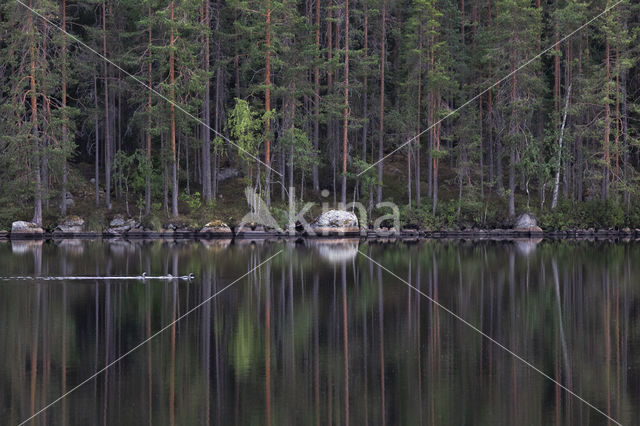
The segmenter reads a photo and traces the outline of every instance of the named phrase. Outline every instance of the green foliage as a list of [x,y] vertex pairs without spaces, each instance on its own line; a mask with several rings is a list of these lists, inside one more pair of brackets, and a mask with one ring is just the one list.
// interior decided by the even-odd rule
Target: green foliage
[[538,214],[539,225],[544,229],[559,230],[565,229],[610,228],[620,228],[632,224],[635,219],[633,216],[627,216],[622,205],[614,201],[592,200],[583,203],[577,208],[569,202],[565,201],[560,202],[555,210],[551,211],[544,211]]
[[192,194],[189,194],[182,192],[179,197],[181,201],[185,202],[188,207],[189,207],[190,211],[194,211],[199,209],[202,205],[201,196],[200,192],[196,192]]
[[136,205],[141,209],[144,202],[143,198],[146,181],[146,176],[152,174],[152,169],[151,165],[147,160],[142,150],[137,150],[133,153],[129,155],[119,149],[114,157],[112,165],[112,177],[115,185],[124,185],[125,197],[125,202],[128,210],[128,202],[130,194],[134,196],[136,201]]
[[252,157],[257,156],[259,147],[261,140],[259,134],[264,122],[264,118],[260,118],[258,113],[254,112],[246,100],[236,98],[234,108],[230,111],[227,123],[227,127],[230,134],[239,148],[238,153],[245,162],[253,161]]
[[[289,161],[294,161],[294,166],[302,168],[308,168],[315,163],[316,155],[311,142],[308,138],[306,133],[301,129],[293,127],[285,131],[282,139],[281,140],[281,149],[290,154]],[[291,148],[293,148],[293,153],[291,158]]]

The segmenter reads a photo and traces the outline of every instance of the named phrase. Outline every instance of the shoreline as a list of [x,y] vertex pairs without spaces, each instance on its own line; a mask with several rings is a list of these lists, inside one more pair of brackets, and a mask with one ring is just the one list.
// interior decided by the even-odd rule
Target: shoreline
[[185,240],[214,240],[229,239],[233,240],[302,239],[317,240],[343,238],[369,240],[398,240],[402,241],[440,239],[508,240],[521,239],[604,239],[620,238],[640,240],[640,229],[625,229],[621,230],[609,229],[596,230],[592,229],[550,231],[505,229],[437,230],[432,231],[404,230],[397,232],[383,229],[378,231],[371,230],[356,232],[343,232],[337,231],[314,235],[309,235],[303,232],[297,232],[293,235],[287,232],[266,231],[260,230],[233,232],[166,231],[141,231],[117,233],[105,232],[39,232],[35,233],[23,232],[13,233],[6,231],[0,232],[0,240],[41,240],[64,239],[91,239],[114,240],[122,239],[139,240]]

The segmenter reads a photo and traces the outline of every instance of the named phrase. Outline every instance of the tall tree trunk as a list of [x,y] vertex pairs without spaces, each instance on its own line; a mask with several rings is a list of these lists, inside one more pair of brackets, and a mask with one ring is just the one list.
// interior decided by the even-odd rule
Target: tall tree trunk
[[412,175],[411,177],[412,172],[411,168],[412,154],[412,145],[408,143],[407,148],[407,184],[408,202],[408,206],[410,210],[412,206]]
[[[174,50],[175,38],[174,29],[172,25],[170,32],[170,56],[169,60],[170,84],[170,97],[171,101],[170,106],[170,118],[171,126],[170,131],[172,155],[172,215],[174,218],[178,216],[178,182],[177,169],[176,146],[176,132],[175,109],[175,57]],[[173,0],[170,5],[170,20],[173,25],[175,11],[174,2]]]
[[605,201],[608,197],[610,168],[610,138],[611,116],[609,100],[609,85],[611,76],[610,73],[610,45],[608,35],[605,42],[605,67],[606,71],[605,92],[604,128],[603,143],[604,147],[603,158],[604,162],[603,166],[602,193],[602,197]]
[[271,162],[271,138],[270,134],[271,130],[271,121],[270,117],[271,105],[271,39],[271,0],[266,0],[266,24],[265,67],[265,111],[267,116],[266,127],[265,154],[265,163],[267,166],[265,182],[266,201],[267,205],[270,205],[270,178],[271,172],[270,168]]
[[[333,89],[333,65],[332,67],[333,49],[333,0],[329,0],[327,15],[327,60],[328,64],[327,69],[327,95],[331,96]],[[335,182],[335,161],[333,161],[333,155],[331,151],[331,143],[327,147],[327,154],[326,154],[330,161],[332,170],[332,188],[334,203],[336,202],[336,196],[335,191],[336,187]],[[331,141],[333,134],[334,122],[332,114],[328,114],[327,121],[327,128],[326,132],[328,141]]]
[[[316,0],[315,11],[315,39],[316,53],[314,71],[314,131],[313,136],[314,156],[318,157],[319,141],[319,127],[320,105],[320,89],[319,66],[320,38],[320,0]],[[312,166],[312,181],[313,189],[317,191],[319,190],[319,174],[317,161],[315,161]]]
[[[220,40],[218,36],[216,46],[216,55],[215,59],[216,65],[215,98],[215,106],[214,131],[218,134],[221,130],[221,124],[222,106],[224,102],[222,93],[224,90],[222,86],[222,70],[220,66],[221,58],[220,49]],[[217,197],[218,187],[219,155],[216,150],[214,157],[214,169],[212,174],[213,180],[213,197]],[[221,2],[217,0],[216,8],[215,34],[220,34],[219,30],[220,22],[220,14]],[[238,84],[238,93],[239,91],[239,82]]]
[[[438,201],[438,173],[439,163],[440,141],[440,134],[441,124],[437,123],[432,129],[433,152],[434,151],[432,170],[433,171],[432,184],[433,185],[432,192],[432,209],[433,215],[435,215]],[[432,111],[434,111],[434,116],[440,108],[441,99],[439,87],[437,88],[432,101]]]
[[382,202],[383,167],[382,161],[383,157],[384,124],[384,110],[385,88],[385,72],[386,50],[386,0],[383,0],[382,7],[382,25],[381,48],[381,66],[380,89],[379,112],[378,164],[377,166],[378,172],[377,197],[377,203]]
[[349,22],[349,0],[345,0],[345,60],[344,64],[345,68],[344,109],[343,110],[343,144],[342,149],[343,153],[342,164],[342,194],[341,199],[343,206],[346,205],[347,179],[347,163],[348,141],[349,102]]
[[[238,31],[236,26],[234,24],[234,64],[235,86],[235,90],[236,98],[241,98],[240,87],[240,78],[239,63],[238,40]],[[238,20],[237,12],[237,8],[234,8],[234,22]]]
[[[112,209],[111,200],[111,151],[112,147],[110,129],[111,124],[110,113],[110,106],[108,65],[107,61],[103,61],[104,92],[105,106],[105,121],[104,125],[105,131],[105,138],[104,151],[105,159],[104,163],[105,179],[105,203],[108,210]],[[107,57],[106,22],[106,10],[107,6],[106,1],[103,1],[102,8],[103,52],[103,56]]]
[[66,0],[61,0],[61,11],[62,21],[61,19],[62,35],[61,58],[62,59],[61,70],[62,100],[61,98],[62,110],[62,146],[64,155],[63,162],[61,197],[61,215],[66,217],[67,211],[67,199],[66,195],[67,179],[67,167],[66,154],[68,134],[67,117],[67,113],[66,109],[67,103],[67,83],[66,44],[67,40],[66,29]]
[[202,174],[203,196],[205,202],[210,202],[212,198],[211,161],[210,150],[210,80],[209,76],[210,66],[210,37],[208,31],[210,27],[210,9],[209,0],[204,0],[204,19],[207,30],[205,33],[204,54],[204,69],[206,77],[205,81],[205,85],[203,109],[203,120],[205,124],[202,128],[203,143],[201,156],[202,164]]
[[419,28],[418,66],[417,91],[417,118],[416,116],[417,123],[416,134],[419,135],[416,142],[415,159],[415,191],[416,207],[419,207],[421,203],[421,138],[421,111],[422,105],[421,101],[422,91],[422,60],[423,38],[422,22]]
[[[362,161],[367,162],[367,149],[368,129],[369,125],[368,118],[368,68],[365,68],[363,80],[363,118],[362,149]],[[367,2],[364,2],[364,41],[363,58],[365,62],[368,57],[368,9]]]
[[509,184],[508,209],[508,213],[510,217],[515,217],[515,160],[516,162],[515,153],[515,122],[516,118],[515,116],[516,112],[515,110],[517,82],[515,70],[515,61],[512,65],[513,76],[512,77],[511,100],[511,106],[512,108],[510,122],[510,131],[511,139],[509,142],[509,174],[508,178]]
[[[32,128],[31,130],[34,143],[34,156],[32,160],[32,164],[35,180],[34,205],[34,214],[32,222],[42,226],[42,186],[41,181],[39,131],[38,126],[37,103],[37,96],[35,75],[36,71],[36,48],[35,33],[36,29],[33,20],[33,14],[28,12],[28,22],[30,50],[30,91]],[[33,8],[33,1],[31,0],[29,4],[29,8]]]
[[95,124],[94,122],[95,138],[95,165],[94,174],[95,184],[94,182],[95,190],[95,197],[96,207],[98,207],[100,202],[99,189],[99,158],[100,154],[99,143],[99,132],[98,109],[98,97],[97,76],[94,70],[94,106],[95,110],[94,115]]
[[[51,185],[51,182],[48,146],[50,142],[46,126],[50,121],[51,114],[50,107],[46,94],[48,92],[47,87],[48,80],[46,66],[40,68],[41,82],[39,89],[42,95],[42,102],[40,119],[43,124],[41,129],[42,133],[39,139],[39,152],[41,160],[41,197],[44,204],[44,208],[49,208],[49,199],[48,192]],[[42,42],[37,51],[41,52],[41,64],[48,64],[47,52],[48,54],[47,44],[48,24],[45,20],[41,33],[45,35],[42,39]]]
[[560,54],[559,39],[558,24],[556,21],[555,36],[555,46],[554,69],[554,111],[557,115],[559,113],[560,81]]
[[556,169],[551,210],[555,209],[557,205],[559,188],[561,164],[563,144],[563,138],[567,115],[570,97],[571,89],[571,83],[568,87],[565,100],[565,104],[563,118],[561,126],[559,139],[558,146],[558,158],[556,164]]
[[151,172],[152,174],[151,165],[151,133],[152,119],[151,115],[152,101],[152,31],[151,21],[152,15],[151,7],[148,7],[148,18],[150,22],[148,26],[148,47],[149,55],[147,67],[148,81],[147,112],[146,152],[147,169],[147,173],[145,177],[145,214],[149,214],[151,209]]

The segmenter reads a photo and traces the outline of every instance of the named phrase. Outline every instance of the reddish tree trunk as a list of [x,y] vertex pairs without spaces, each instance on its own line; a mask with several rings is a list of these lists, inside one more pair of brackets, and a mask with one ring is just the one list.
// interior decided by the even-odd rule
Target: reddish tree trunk
[[383,167],[382,161],[383,157],[384,124],[385,75],[386,43],[386,0],[383,0],[382,9],[382,24],[381,57],[381,76],[380,83],[379,116],[379,128],[378,151],[378,175],[377,198],[377,203],[382,202]]
[[[266,42],[265,65],[265,110],[268,117],[271,110],[271,57],[270,53],[271,45],[271,0],[266,0]],[[271,156],[270,152],[271,148],[270,132],[271,122],[270,118],[267,118],[266,127],[265,154],[265,164],[267,165],[266,176],[266,201],[268,206],[270,203],[270,172]]]
[[347,163],[348,141],[349,102],[349,0],[345,0],[345,5],[345,80],[344,99],[343,122],[343,144],[342,151],[343,149],[342,168],[342,204],[346,206],[347,176]]
[[[175,37],[173,25],[170,30],[170,56],[169,61],[170,83],[170,97],[171,101],[170,106],[170,130],[172,157],[172,215],[174,218],[178,216],[178,184],[177,169],[176,146],[176,132],[175,109],[175,55],[174,53]],[[174,1],[172,1],[170,5],[170,19],[172,23],[174,20]]]

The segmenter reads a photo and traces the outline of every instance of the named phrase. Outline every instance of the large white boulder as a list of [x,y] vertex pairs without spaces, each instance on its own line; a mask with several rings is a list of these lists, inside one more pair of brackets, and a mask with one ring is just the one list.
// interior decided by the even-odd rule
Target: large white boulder
[[31,222],[21,221],[16,221],[12,223],[12,227],[11,234],[43,234],[44,230],[40,226],[36,224]]
[[218,220],[214,220],[207,223],[199,232],[203,234],[209,234],[232,235],[232,232],[229,226],[225,223]]
[[320,216],[312,225],[312,229],[317,233],[329,234],[342,233],[359,233],[358,220],[356,215],[352,212],[341,210],[330,210],[320,215]]
[[518,217],[514,226],[514,229],[518,231],[542,232],[541,228],[537,226],[537,221],[534,215],[530,213],[524,213]]

